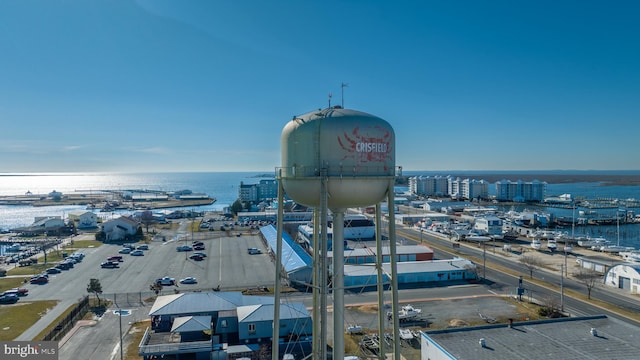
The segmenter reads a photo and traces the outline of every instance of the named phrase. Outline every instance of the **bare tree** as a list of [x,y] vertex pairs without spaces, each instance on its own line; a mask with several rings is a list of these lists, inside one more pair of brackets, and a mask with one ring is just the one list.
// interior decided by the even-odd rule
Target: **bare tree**
[[573,274],[576,279],[586,287],[587,291],[588,299],[591,299],[591,294],[592,290],[597,284],[601,282],[601,274],[595,271],[581,267],[577,272]]
[[549,317],[553,318],[561,316],[560,309],[560,304],[558,300],[555,296],[547,295],[541,299],[541,307],[539,311],[540,315]]
[[520,258],[519,261],[528,269],[530,276],[530,278],[533,278],[533,272],[543,266],[544,266],[544,262],[539,258],[535,256],[527,254],[523,254]]
[[146,233],[150,232],[149,231],[149,225],[151,225],[155,220],[151,211],[147,210],[141,214],[141,221],[145,226]]

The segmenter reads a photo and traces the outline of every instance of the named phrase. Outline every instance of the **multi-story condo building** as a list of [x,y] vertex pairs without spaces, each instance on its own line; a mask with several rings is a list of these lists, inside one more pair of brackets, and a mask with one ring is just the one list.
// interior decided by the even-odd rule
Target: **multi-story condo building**
[[503,201],[528,202],[531,201],[543,201],[546,194],[546,187],[547,183],[536,180],[529,182],[525,182],[521,180],[514,182],[502,179],[504,180],[496,182],[496,200]]
[[240,183],[239,192],[239,197],[240,201],[244,202],[248,202],[257,203],[267,200],[272,200],[277,198],[277,194],[278,188],[277,180],[273,179],[262,179],[259,183],[255,184],[245,184],[242,182]]
[[443,196],[448,194],[448,178],[441,176],[418,176],[409,178],[409,186],[411,193],[423,196]]

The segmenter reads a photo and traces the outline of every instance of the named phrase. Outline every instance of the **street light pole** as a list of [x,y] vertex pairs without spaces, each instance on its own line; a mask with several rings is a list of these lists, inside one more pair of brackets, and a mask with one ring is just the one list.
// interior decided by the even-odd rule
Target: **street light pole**
[[562,312],[564,312],[564,290],[563,286],[564,278],[562,275],[563,272],[564,274],[564,265],[561,264],[561,274],[560,291],[561,309]]

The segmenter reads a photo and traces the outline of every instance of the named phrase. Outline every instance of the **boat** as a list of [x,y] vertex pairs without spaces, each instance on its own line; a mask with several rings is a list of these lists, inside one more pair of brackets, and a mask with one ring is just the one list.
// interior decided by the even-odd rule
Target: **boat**
[[[398,312],[398,317],[400,321],[408,321],[413,319],[417,317],[422,313],[422,309],[418,309],[409,304],[402,306],[400,310]],[[394,316],[392,312],[388,312],[387,314],[387,318],[390,319]]]
[[621,246],[617,245],[602,245],[598,250],[602,252],[616,253],[632,251],[636,249],[632,247]]
[[507,240],[514,240],[518,239],[518,235],[519,236],[515,231],[510,231],[512,230],[503,233],[503,238]]
[[632,251],[624,251],[619,253],[619,254],[623,259],[624,261],[634,263],[640,263],[640,253],[637,249]]
[[582,247],[591,248],[598,248],[602,246],[606,245],[610,243],[610,241],[602,237],[594,237],[596,238],[587,237],[586,239],[580,240],[577,241],[578,245]]
[[535,238],[534,238],[531,243],[530,246],[535,250],[540,250],[541,246],[541,241],[539,239]]
[[472,232],[471,232],[464,236],[464,240],[466,241],[475,242],[486,242],[492,240],[490,236],[485,236]]
[[547,241],[547,248],[548,250],[553,252],[554,251],[557,249],[557,244],[555,239],[550,239],[548,240]]

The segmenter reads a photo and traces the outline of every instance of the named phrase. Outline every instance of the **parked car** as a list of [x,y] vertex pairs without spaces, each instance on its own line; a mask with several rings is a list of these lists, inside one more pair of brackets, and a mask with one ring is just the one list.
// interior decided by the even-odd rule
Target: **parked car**
[[171,286],[176,284],[175,279],[170,277],[164,277],[156,280],[156,283],[165,286]]
[[62,272],[63,271],[57,268],[54,267],[46,269],[46,273],[49,274],[57,274]]
[[0,296],[5,295],[14,295],[20,297],[27,296],[28,294],[28,289],[24,288],[15,288],[8,290],[3,293],[0,294]]
[[107,258],[107,262],[108,261],[122,262],[123,261],[123,257],[118,255],[114,256],[109,256],[111,257]]
[[126,247],[122,248],[122,249],[118,251],[118,253],[123,254],[128,254],[132,251],[131,248],[127,247]]
[[135,256],[144,256],[144,252],[141,250],[135,250],[131,252],[130,255]]
[[197,279],[194,277],[188,277],[181,279],[179,282],[182,284],[197,284]]
[[149,246],[145,244],[137,246],[137,248],[135,249],[140,250],[148,250],[149,248]]
[[72,267],[69,264],[69,263],[62,262],[55,265],[55,268],[57,268],[61,270],[68,270]]
[[45,276],[39,275],[36,276],[31,278],[30,283],[33,284],[44,284],[48,283],[49,279]]
[[205,260],[203,259],[205,258],[200,255],[194,254],[189,257],[189,258],[195,261],[200,261]]
[[205,250],[205,249],[204,245],[197,245],[192,248],[195,250]]
[[13,304],[15,303],[19,300],[17,295],[11,294],[6,294],[8,295],[4,295],[0,296],[0,304]]
[[203,252],[194,252],[193,255],[198,255],[203,257],[207,257],[207,254]]
[[191,251],[194,249],[190,246],[186,245],[181,245],[183,246],[179,246],[175,249],[179,252],[182,252]]
[[262,253],[260,249],[256,248],[248,248],[248,254],[253,255],[257,254],[261,254]]
[[201,241],[193,241],[192,244],[194,246],[204,246],[204,243]]
[[101,262],[101,268],[117,268],[119,267],[119,263],[117,262],[111,261]]

